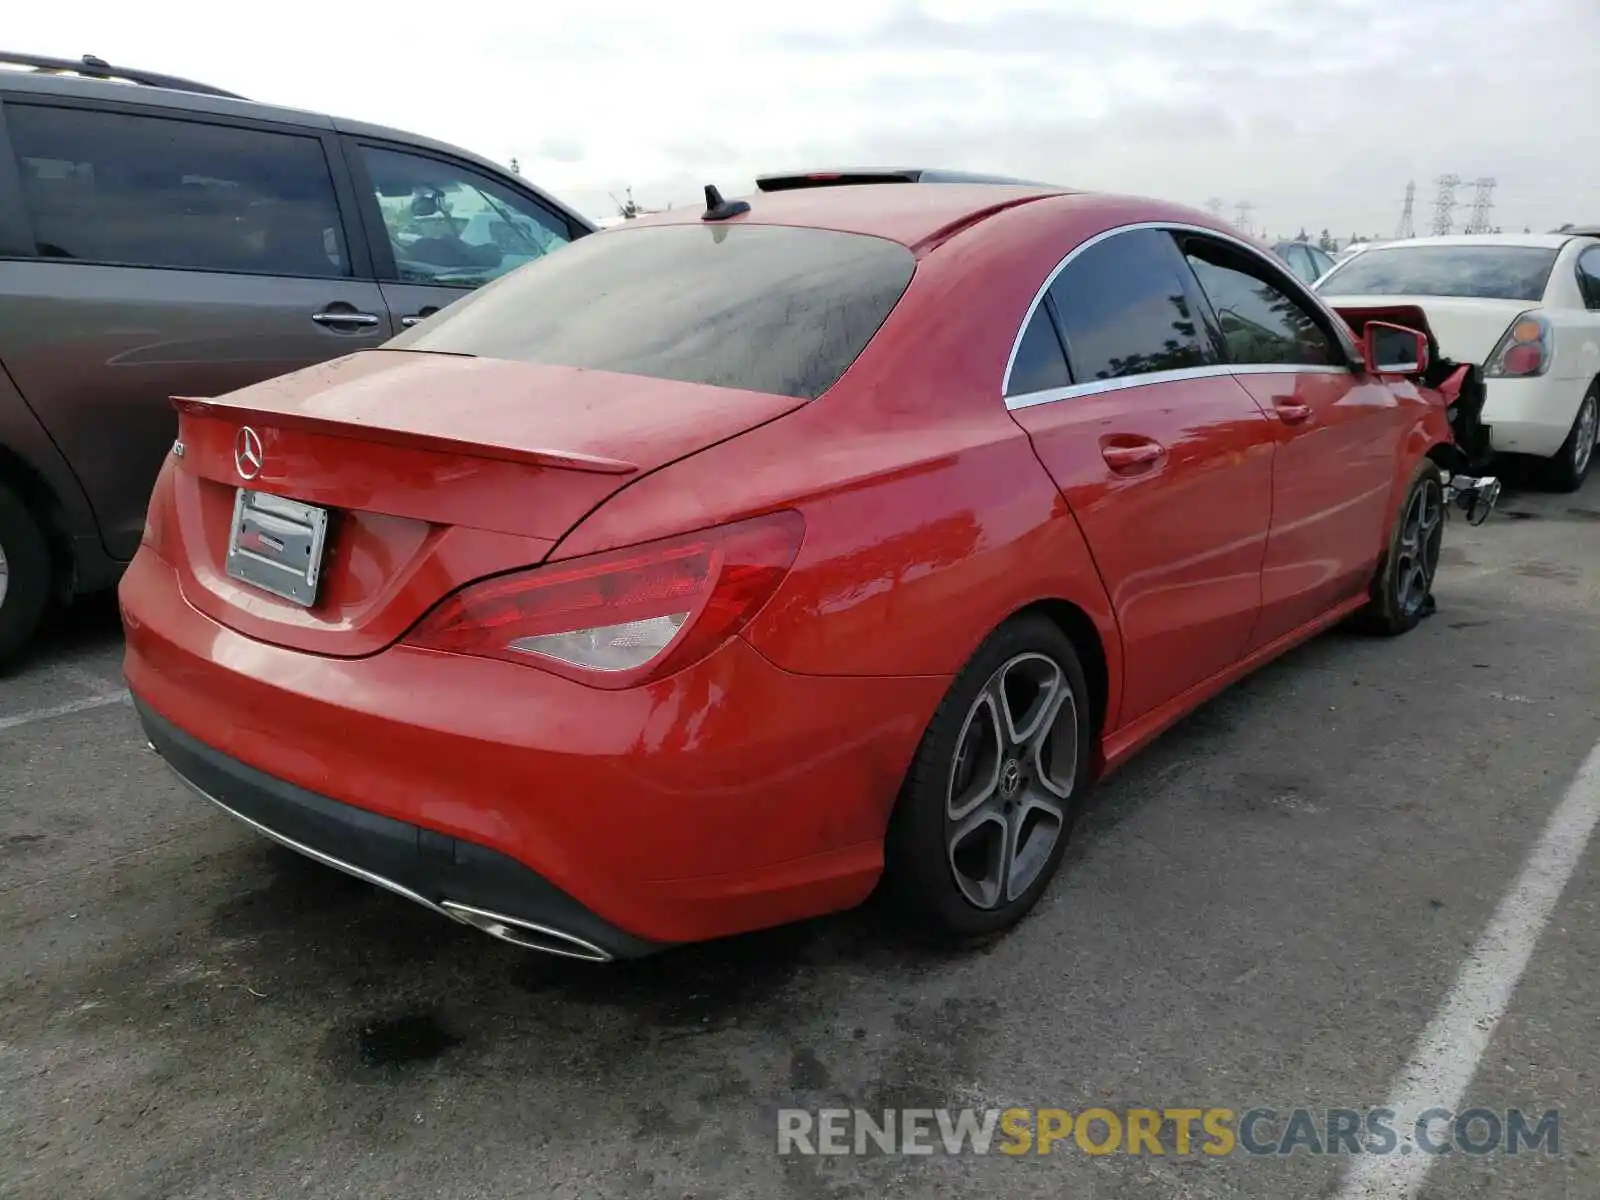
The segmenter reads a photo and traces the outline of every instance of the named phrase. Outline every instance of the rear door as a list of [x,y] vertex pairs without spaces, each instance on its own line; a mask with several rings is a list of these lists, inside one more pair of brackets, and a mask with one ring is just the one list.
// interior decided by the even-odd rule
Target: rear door
[[1277,447],[1272,498],[1272,527],[1262,579],[1262,614],[1249,646],[1256,649],[1315,619],[1339,602],[1364,591],[1378,563],[1389,521],[1402,427],[1410,412],[1386,383],[1354,372],[1328,318],[1290,277],[1265,256],[1234,242],[1186,232],[1178,239],[1219,326],[1224,353],[1239,383],[1271,418]]
[[1193,281],[1169,233],[1139,226],[1093,239],[1069,255],[1026,328],[1007,381],[1007,402],[1079,520],[1116,612],[1126,652],[1121,725],[1138,718],[1238,661],[1257,619],[1271,503],[1274,427],[1250,395],[1218,361],[1215,345],[1204,327]]
[[83,481],[109,553],[129,559],[138,546],[148,494],[178,426],[169,399],[175,394],[214,396],[329,358],[379,344],[392,332],[364,243],[348,233],[355,216],[353,192],[330,169],[331,133],[125,104],[50,99],[49,103],[7,101],[5,111],[28,229],[23,254],[0,268],[0,359]]
[[369,233],[372,258],[391,314],[398,328],[413,326],[477,287],[563,247],[588,231],[525,190],[447,155],[402,144],[352,136],[344,139],[344,151],[359,192]]

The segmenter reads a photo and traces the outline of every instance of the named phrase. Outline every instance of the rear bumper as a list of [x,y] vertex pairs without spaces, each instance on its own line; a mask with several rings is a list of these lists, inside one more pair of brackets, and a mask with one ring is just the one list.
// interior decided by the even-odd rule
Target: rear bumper
[[660,947],[614,928],[526,866],[492,849],[335,801],[262,773],[200,743],[136,700],[134,705],[150,745],[187,786],[260,833],[308,857],[520,945],[568,957],[599,961],[644,955]]
[[1580,381],[1547,377],[1525,379],[1489,379],[1485,381],[1485,400],[1480,419],[1490,427],[1492,448],[1498,452],[1550,457],[1558,452],[1571,430],[1585,387]]
[[172,566],[143,549],[119,588],[126,633],[124,670],[153,744],[194,788],[264,832],[437,908],[449,901],[550,926],[614,955],[756,929],[852,906],[868,896],[882,868],[882,835],[908,761],[948,681],[938,678],[819,678],[784,673],[737,637],[701,663],[649,687],[603,692],[523,666],[399,646],[360,659],[336,659],[266,644],[224,627],[183,600]]

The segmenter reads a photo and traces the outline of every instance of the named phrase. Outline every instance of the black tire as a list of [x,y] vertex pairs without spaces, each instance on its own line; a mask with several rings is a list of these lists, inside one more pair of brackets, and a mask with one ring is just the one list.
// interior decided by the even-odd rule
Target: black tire
[[[927,727],[903,784],[886,836],[884,896],[917,938],[948,946],[968,945],[992,938],[1016,924],[1037,903],[1056,871],[1089,787],[1094,733],[1090,698],[1077,651],[1059,627],[1042,616],[1030,615],[1010,620],[988,638],[956,679]],[[1034,704],[1045,696],[1046,662],[1055,665],[1062,690],[1058,717],[1043,726],[1038,757],[995,745],[993,802],[980,803],[959,822],[951,819],[950,794],[959,779],[987,776],[981,743],[997,678],[1028,732],[1030,687]],[[983,857],[984,839],[1001,838],[1002,873],[991,904],[981,906],[968,892],[980,890],[971,871],[958,875],[956,863],[975,864]],[[952,835],[975,819],[975,831],[953,848]],[[1073,770],[1064,797],[1058,793],[1068,759]],[[1053,829],[1056,835],[1047,848],[1039,839]],[[1021,772],[1020,780],[1010,777],[1007,764]],[[1006,852],[1014,840],[1023,853]],[[1042,762],[1047,783],[1036,779]],[[1068,750],[1065,730],[1074,737]]]
[[1552,490],[1565,493],[1577,491],[1582,485],[1592,466],[1595,455],[1595,433],[1600,424],[1600,380],[1590,385],[1581,402],[1566,440],[1556,455],[1542,464],[1542,482]]
[[[1445,521],[1445,504],[1442,475],[1436,464],[1426,460],[1418,467],[1392,524],[1382,563],[1371,585],[1368,604],[1358,613],[1358,624],[1367,631],[1381,636],[1396,636],[1410,631],[1433,610],[1432,587],[1438,564]],[[1410,529],[1419,504],[1436,515],[1431,525],[1420,532],[1413,547]]]
[[4,557],[4,589],[0,599],[0,668],[4,668],[18,659],[29,644],[45,611],[51,588],[51,563],[48,545],[40,526],[29,510],[15,494],[0,483],[0,552]]

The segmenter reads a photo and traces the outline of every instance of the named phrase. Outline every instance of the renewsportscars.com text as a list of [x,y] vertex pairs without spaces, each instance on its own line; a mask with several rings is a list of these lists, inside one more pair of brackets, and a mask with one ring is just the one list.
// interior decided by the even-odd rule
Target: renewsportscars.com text
[[1407,1155],[1559,1153],[1559,1110],[1429,1109],[1406,1121],[1389,1108],[1275,1109],[1259,1107],[1243,1111],[1213,1107],[1082,1109],[1013,1107],[981,1109],[779,1109],[778,1152],[784,1155],[842,1156],[855,1154],[1044,1155],[1058,1150],[1092,1155],[1227,1156],[1241,1153],[1254,1156],[1315,1155]]

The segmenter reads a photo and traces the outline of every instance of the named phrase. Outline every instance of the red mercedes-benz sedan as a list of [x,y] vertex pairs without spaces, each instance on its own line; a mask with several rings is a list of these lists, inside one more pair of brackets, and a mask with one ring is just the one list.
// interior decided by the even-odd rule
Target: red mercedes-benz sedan
[[215,399],[180,399],[181,431],[153,494],[143,546],[121,585],[127,677],[151,745],[196,792],[287,846],[519,945],[601,961],[855,906],[879,884],[919,930],[962,941],[998,933],[1033,907],[1050,880],[1091,783],[1197,704],[1292,645],[1355,613],[1389,634],[1408,630],[1426,610],[1440,547],[1452,437],[1428,334],[1373,322],[1360,338],[1270,254],[1197,211],[1143,200],[1005,184],[866,184],[782,189],[627,223],[510,274],[385,345]]

